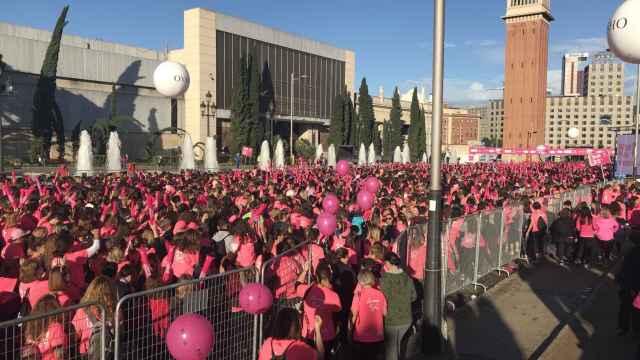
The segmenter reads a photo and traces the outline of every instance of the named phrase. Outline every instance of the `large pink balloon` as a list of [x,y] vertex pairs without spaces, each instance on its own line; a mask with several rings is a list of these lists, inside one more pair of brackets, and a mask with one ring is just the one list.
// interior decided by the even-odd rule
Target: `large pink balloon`
[[367,210],[371,208],[373,205],[374,199],[374,195],[370,192],[366,190],[362,190],[358,192],[357,197],[357,203],[363,210]]
[[166,337],[166,343],[169,351],[176,360],[205,360],[212,350],[214,345],[214,330],[212,324],[203,316],[196,314],[186,314],[180,316],[173,321],[168,330]]
[[368,176],[370,177],[367,177],[364,183],[364,189],[373,194],[375,194],[378,192],[380,184],[378,180],[374,177],[372,176]]
[[322,205],[324,211],[331,214],[335,214],[338,211],[339,207],[339,201],[337,197],[337,196],[332,193],[328,193],[323,200]]
[[335,215],[325,212],[323,212],[318,216],[317,221],[317,226],[321,234],[327,236],[333,236],[337,227],[337,221]]
[[344,160],[341,160],[337,162],[336,167],[336,172],[341,176],[346,176],[349,171],[350,166],[349,165],[348,161]]
[[265,285],[258,283],[249,283],[242,288],[239,295],[239,302],[242,309],[246,312],[252,314],[262,314],[271,309],[273,301],[273,296],[270,290]]

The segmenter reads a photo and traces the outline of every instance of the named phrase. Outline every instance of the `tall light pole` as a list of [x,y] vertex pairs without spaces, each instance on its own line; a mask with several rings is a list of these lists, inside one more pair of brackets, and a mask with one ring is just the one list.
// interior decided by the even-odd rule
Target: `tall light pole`
[[442,257],[441,219],[442,207],[441,171],[441,129],[443,109],[444,46],[445,32],[445,0],[434,0],[433,70],[433,83],[432,88],[433,98],[432,109],[431,154],[428,235],[427,250],[427,258],[424,280],[423,328],[423,353],[441,353],[445,337],[443,333],[443,313],[444,307],[442,295]]
[[294,82],[308,77],[307,75],[302,75],[296,78],[292,71],[290,80],[291,86],[290,84],[291,90],[290,88],[291,94],[291,102],[290,107],[291,105],[290,122],[290,153],[291,165],[294,165],[294,161],[293,146],[294,146],[293,139],[293,127],[294,105]]
[[527,160],[530,161],[529,147],[530,147],[531,142],[531,138],[533,134],[537,134],[537,131],[529,130],[527,132],[527,141],[526,146],[527,154]]
[[210,136],[210,123],[209,119],[212,118],[214,119],[214,133],[213,137],[217,140],[217,127],[215,114],[216,110],[216,104],[212,100],[212,95],[210,91],[207,91],[206,96],[205,94],[206,101],[201,102],[200,106],[201,110],[201,115],[206,118],[207,126],[207,136]]

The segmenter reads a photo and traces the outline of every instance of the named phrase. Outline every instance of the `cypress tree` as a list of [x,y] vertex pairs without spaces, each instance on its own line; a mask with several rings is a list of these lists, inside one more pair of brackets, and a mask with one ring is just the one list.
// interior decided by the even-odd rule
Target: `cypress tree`
[[68,12],[69,6],[65,6],[62,11],[58,19],[43,61],[39,78],[34,92],[32,112],[33,113],[32,132],[35,137],[42,139],[42,157],[49,160],[49,155],[53,133],[56,133],[59,151],[59,158],[63,160],[65,151],[65,143],[64,124],[61,112],[55,99],[57,70],[61,41],[64,27],[67,25],[66,17]]
[[260,144],[264,140],[265,130],[266,132],[264,121],[261,115],[260,108],[260,99],[261,77],[259,65],[253,55],[249,55],[248,70],[248,86],[249,96],[247,126],[249,131],[248,138],[248,146],[252,147],[255,151],[259,151]]
[[355,108],[354,104],[358,95],[354,94],[354,98],[353,102],[350,96],[348,97],[345,108],[346,117],[348,117],[350,125],[350,131],[348,144],[355,147],[359,147],[359,118]]
[[402,112],[399,92],[396,86],[392,100],[392,107],[390,113],[389,136],[390,148],[389,161],[393,160],[392,159],[394,149],[398,146],[403,146],[402,131]]
[[[418,154],[418,146],[420,130],[420,119],[421,121],[420,107],[417,95],[417,88],[414,88],[410,110],[410,121],[408,141],[411,153],[412,161],[416,158],[416,154]],[[421,155],[417,155],[418,159]]]
[[344,144],[344,136],[345,128],[344,124],[345,112],[346,107],[344,102],[345,98],[344,94],[338,94],[335,99],[333,104],[333,108],[331,120],[330,125],[328,142],[336,147]]
[[421,160],[422,154],[426,152],[426,117],[425,113],[424,108],[420,108],[420,120],[418,124],[416,150],[411,153],[415,153],[414,160],[412,161],[416,162]]
[[392,161],[393,148],[394,150],[393,144],[391,140],[391,121],[384,121],[383,126],[382,141],[383,151],[383,161]]
[[369,144],[373,141],[373,134],[375,119],[373,109],[372,99],[368,91],[368,86],[365,78],[364,77],[360,85],[358,104],[359,126],[359,142],[364,144],[368,149]]
[[239,153],[242,147],[247,145],[249,138],[249,129],[247,125],[247,121],[249,110],[249,97],[248,84],[249,80],[245,57],[240,58],[239,76],[234,90],[235,94],[231,109],[231,122],[230,126],[231,140],[229,145],[231,153]]
[[378,124],[374,122],[373,131],[373,137],[372,142],[373,142],[376,153],[376,154],[380,154],[382,150],[382,139],[379,127],[379,124]]

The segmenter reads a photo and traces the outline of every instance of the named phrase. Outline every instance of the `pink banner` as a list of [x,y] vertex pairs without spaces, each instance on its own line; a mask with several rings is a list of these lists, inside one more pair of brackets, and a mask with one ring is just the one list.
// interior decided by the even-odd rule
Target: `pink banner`
[[242,156],[247,157],[252,157],[253,152],[253,148],[247,147],[243,147],[242,150]]
[[469,153],[472,155],[496,155],[500,154],[517,155],[539,155],[562,156],[583,156],[591,154],[604,155],[610,158],[612,151],[609,149],[581,148],[575,148],[563,149],[543,147],[531,149],[519,148],[497,148],[473,146],[469,148]]

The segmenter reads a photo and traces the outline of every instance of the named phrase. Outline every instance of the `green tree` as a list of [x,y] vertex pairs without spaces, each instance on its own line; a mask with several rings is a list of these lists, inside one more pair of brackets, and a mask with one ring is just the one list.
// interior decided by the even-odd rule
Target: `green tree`
[[261,75],[260,72],[259,65],[253,55],[249,55],[249,58],[247,72],[249,77],[248,82],[248,88],[249,96],[247,125],[249,134],[247,145],[258,151],[262,142],[265,138],[266,131],[264,118],[262,116],[260,106]]
[[418,87],[414,88],[410,110],[410,122],[408,140],[409,147],[411,151],[411,157],[413,162],[421,156],[419,151],[419,147],[420,135],[421,131],[424,132],[424,122],[422,122],[422,126],[420,125],[421,121],[421,111],[420,106],[417,95],[417,88]]
[[373,137],[372,142],[373,142],[376,153],[376,154],[380,154],[382,150],[382,137],[380,131],[379,124],[375,123],[374,122],[373,133]]
[[59,158],[63,160],[65,152],[65,143],[64,124],[61,112],[55,98],[57,70],[61,41],[63,30],[67,23],[66,18],[68,12],[69,6],[65,6],[62,11],[58,19],[42,64],[40,75],[37,82],[34,94],[32,111],[33,115],[32,128],[32,134],[42,142],[42,158],[49,159],[50,150],[53,133],[56,133],[58,146]]
[[391,139],[391,121],[383,121],[382,144],[382,148],[383,146],[382,152],[384,162],[385,161],[391,161],[394,148]]
[[392,159],[394,149],[398,146],[402,146],[403,142],[402,133],[402,111],[399,92],[396,86],[392,100],[392,107],[390,111],[389,138],[390,153],[389,154],[389,161],[393,160]]
[[[363,78],[360,88],[358,101],[359,129],[358,138],[359,136],[359,142],[362,143],[368,148],[369,144],[373,142],[373,135],[375,120],[373,109],[372,97],[369,94],[366,78]],[[356,144],[357,147],[360,144]]]
[[422,154],[426,152],[426,117],[425,113],[424,108],[420,108],[420,113],[418,126],[417,133],[416,138],[417,136],[416,149],[412,152],[413,161],[417,162],[421,160]]
[[251,110],[249,104],[249,91],[248,87],[249,81],[249,77],[246,59],[241,56],[239,67],[239,75],[234,90],[235,94],[231,109],[230,139],[229,148],[232,153],[239,153],[242,147],[248,145],[249,135],[249,120]]
[[359,146],[358,142],[359,138],[358,134],[359,126],[359,120],[358,115],[355,109],[354,102],[351,97],[350,94],[346,94],[344,103],[344,107],[345,131],[348,126],[349,132],[348,136],[345,137],[345,141],[348,145],[355,146]]
[[344,102],[345,98],[344,94],[338,94],[335,98],[333,105],[333,110],[330,124],[329,133],[328,143],[337,146],[343,145],[344,143],[345,124],[344,121],[346,110],[345,112],[345,107],[346,107]]

